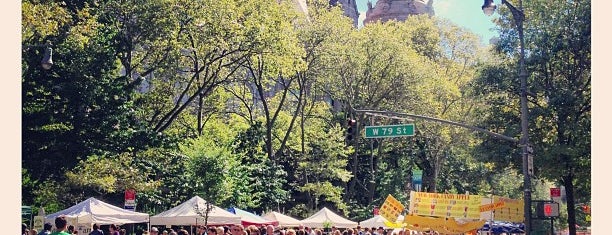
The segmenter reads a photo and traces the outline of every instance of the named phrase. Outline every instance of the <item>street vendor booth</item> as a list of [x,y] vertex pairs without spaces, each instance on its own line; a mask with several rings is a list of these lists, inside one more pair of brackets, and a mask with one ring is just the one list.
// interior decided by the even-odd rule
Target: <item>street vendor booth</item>
[[45,217],[45,221],[54,225],[55,218],[59,216],[64,216],[66,219],[69,225],[73,225],[81,234],[88,234],[91,228],[94,223],[99,225],[120,224],[147,223],[149,220],[149,214],[136,212],[117,207],[99,200],[92,197],[69,208],[49,215]]
[[264,215],[263,217],[269,220],[278,222],[278,226],[285,227],[298,227],[301,223],[301,221],[289,216],[282,214],[278,212],[273,211]]
[[[212,204],[208,203],[203,199],[198,196],[194,196],[194,197],[173,208],[150,217],[150,221],[151,225],[222,225],[241,224],[241,219],[240,217]],[[207,206],[210,210],[206,213]]]
[[228,211],[236,215],[240,216],[241,220],[241,224],[245,227],[252,225],[259,226],[268,225],[272,225],[276,226],[278,225],[278,221],[273,221],[262,217],[244,210],[239,209],[239,208],[232,207],[228,209]]
[[337,227],[338,228],[352,228],[357,227],[358,223],[344,218],[336,214],[327,208],[325,207],[313,215],[312,216],[301,221],[303,226],[307,227],[320,228],[324,228],[328,225]]

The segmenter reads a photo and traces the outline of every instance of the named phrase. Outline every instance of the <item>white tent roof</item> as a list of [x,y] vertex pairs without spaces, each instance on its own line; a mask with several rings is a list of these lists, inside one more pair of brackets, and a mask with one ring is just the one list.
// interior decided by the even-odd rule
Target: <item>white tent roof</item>
[[280,227],[295,227],[300,225],[301,223],[302,222],[292,217],[282,214],[281,213],[272,211],[264,215],[263,217],[270,220],[274,221],[278,221]]
[[323,223],[327,221],[331,222],[331,226],[335,226],[339,228],[352,228],[357,226],[359,224],[344,218],[336,214],[330,210],[325,207],[310,217],[305,219],[301,221],[304,226],[312,227],[317,228],[324,228]]
[[86,200],[79,203],[69,208],[47,216],[45,217],[45,221],[54,224],[55,218],[61,215],[64,215],[69,223],[75,225],[79,223],[96,223],[100,225],[111,224],[119,224],[142,223],[148,222],[149,218],[149,214],[130,211],[112,205],[91,197]]
[[[370,228],[374,227],[377,228],[382,227],[386,229],[389,228],[384,223],[389,221],[380,215],[377,215],[372,218],[359,222],[359,225],[364,228]],[[404,220],[404,216],[400,215],[399,216],[396,222],[401,222]]]
[[[205,218],[198,213],[196,208],[201,208],[198,210],[204,211],[206,207],[206,201],[198,196],[194,196],[194,197],[183,203],[175,207],[161,213],[150,218],[150,223],[153,225],[203,225],[205,222]],[[241,218],[238,216],[216,206],[212,205],[213,209],[209,212],[207,224],[213,225],[241,224]]]

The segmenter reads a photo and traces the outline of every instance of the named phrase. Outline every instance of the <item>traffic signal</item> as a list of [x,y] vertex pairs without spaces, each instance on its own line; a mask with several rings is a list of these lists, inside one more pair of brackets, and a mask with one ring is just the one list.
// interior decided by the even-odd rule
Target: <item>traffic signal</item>
[[583,205],[582,208],[584,213],[586,214],[590,214],[591,212],[590,206],[588,205]]
[[356,120],[352,119],[348,119],[347,121],[346,140],[348,141],[352,141],[355,135],[356,129]]
[[555,202],[539,202],[536,206],[537,214],[538,218],[542,218],[557,217],[559,216],[559,204]]

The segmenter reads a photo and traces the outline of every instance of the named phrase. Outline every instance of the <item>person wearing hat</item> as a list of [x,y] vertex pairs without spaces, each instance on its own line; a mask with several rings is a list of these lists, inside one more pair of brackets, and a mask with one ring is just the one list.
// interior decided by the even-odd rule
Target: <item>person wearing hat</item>
[[154,227],[151,227],[150,234],[153,235],[158,235],[159,231],[158,228]]

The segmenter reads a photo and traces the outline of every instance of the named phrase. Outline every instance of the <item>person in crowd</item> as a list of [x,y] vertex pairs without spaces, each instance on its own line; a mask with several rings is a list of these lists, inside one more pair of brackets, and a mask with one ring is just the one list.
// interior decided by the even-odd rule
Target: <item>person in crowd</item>
[[335,234],[335,231],[339,231],[337,227],[336,226],[332,226],[331,229],[331,234]]
[[206,228],[206,233],[204,234],[209,235],[220,235],[222,234],[217,234],[217,228],[213,226],[208,226],[210,227]]
[[158,235],[159,233],[159,231],[157,227],[151,227],[149,234],[152,235]]
[[290,229],[286,230],[286,231],[285,235],[296,235],[296,231],[293,229]]
[[267,225],[266,228],[266,235],[274,235],[274,226],[272,225]]
[[120,229],[119,231],[119,235],[126,235],[126,229]]
[[188,231],[184,229],[180,229],[177,234],[180,235],[189,235]]
[[29,235],[28,228],[27,230],[27,225],[24,223],[22,223],[22,235]]
[[243,234],[244,230],[244,227],[242,225],[238,224],[235,224],[231,226],[231,235],[243,235],[244,233]]
[[163,230],[162,233],[162,235],[168,235],[168,231],[167,230]]
[[101,230],[100,229],[99,225],[96,223],[94,223],[92,227],[92,231],[88,234],[91,235],[104,235],[103,231]]
[[67,232],[67,223],[66,219],[62,216],[58,216],[60,217],[56,217],[55,222],[56,231],[51,234],[52,235],[71,235]]
[[52,224],[48,223],[45,223],[43,227],[43,230],[36,235],[49,235],[51,234]]
[[252,225],[248,226],[246,230],[247,230],[248,235],[259,235],[259,230],[255,225]]
[[315,235],[323,235],[323,231],[319,229],[314,229],[314,231]]
[[75,229],[76,228],[72,225],[69,225],[68,228],[68,233],[73,234],[73,233]]
[[30,229],[29,231],[29,235],[37,235],[38,233],[39,232],[35,229]]
[[379,227],[377,230],[377,233],[380,235],[386,235],[386,233],[383,227]]
[[173,230],[171,230],[169,234],[170,235],[178,235],[177,232],[176,232]]
[[109,228],[109,231],[110,235],[120,235],[118,226],[114,224],[111,224]]
[[216,234],[214,235],[225,235],[225,231],[223,227],[219,226],[220,227],[216,227]]

